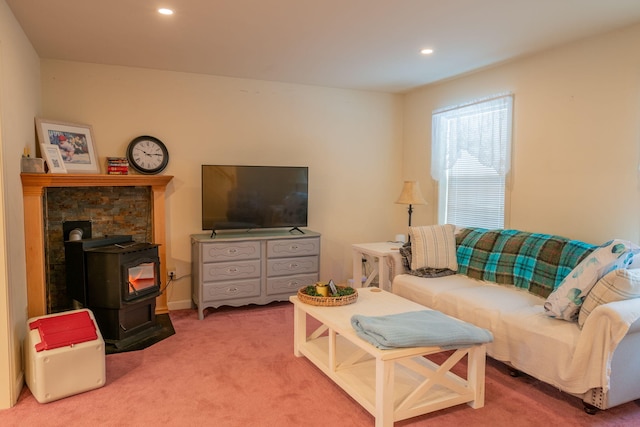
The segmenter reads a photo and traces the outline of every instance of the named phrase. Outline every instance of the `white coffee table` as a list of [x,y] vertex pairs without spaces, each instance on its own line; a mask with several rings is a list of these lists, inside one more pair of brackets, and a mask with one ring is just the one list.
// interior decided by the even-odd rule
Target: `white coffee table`
[[[375,416],[375,427],[392,426],[394,422],[467,402],[473,408],[484,407],[484,387],[486,348],[484,344],[455,350],[441,366],[421,356],[446,351],[438,347],[421,347],[381,350],[358,337],[351,325],[350,319],[355,314],[374,316],[400,313],[425,309],[425,307],[388,292],[375,288],[358,288],[358,302],[349,305],[334,307],[322,307],[305,304],[295,296],[289,297],[294,306],[294,354],[298,357],[305,356],[370,413]],[[465,355],[468,355],[466,380],[450,371]],[[320,322],[321,326],[308,336],[306,330],[307,314]]]

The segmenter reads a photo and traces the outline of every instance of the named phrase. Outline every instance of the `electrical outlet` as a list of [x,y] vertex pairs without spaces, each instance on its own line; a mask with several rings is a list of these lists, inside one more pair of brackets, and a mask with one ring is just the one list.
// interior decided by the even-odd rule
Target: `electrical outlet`
[[176,279],[177,275],[176,271],[175,269],[171,269],[167,271],[167,272],[169,279]]

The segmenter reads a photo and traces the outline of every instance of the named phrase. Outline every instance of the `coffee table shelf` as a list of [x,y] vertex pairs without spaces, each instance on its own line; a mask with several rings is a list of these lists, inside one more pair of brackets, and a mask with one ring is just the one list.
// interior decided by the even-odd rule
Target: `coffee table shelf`
[[[304,304],[295,297],[289,298],[295,305],[294,317],[294,352],[296,356],[305,356],[371,414],[375,417],[377,427],[392,426],[394,422],[467,402],[473,409],[484,406],[484,375],[486,350],[484,345],[455,349],[440,366],[422,356],[446,351],[438,347],[417,347],[380,350],[357,336],[350,325],[350,319],[353,314],[373,315],[384,307],[383,312],[378,315],[424,309],[425,308],[388,292],[376,292],[371,289],[359,289],[359,300],[355,304],[339,307],[317,307]],[[467,378],[462,378],[449,370],[467,355]],[[308,336],[306,327],[308,315],[320,322],[321,326]]]

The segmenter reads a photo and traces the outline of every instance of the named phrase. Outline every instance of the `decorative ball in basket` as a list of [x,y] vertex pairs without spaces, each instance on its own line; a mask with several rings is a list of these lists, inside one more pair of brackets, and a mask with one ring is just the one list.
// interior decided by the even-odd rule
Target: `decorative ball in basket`
[[355,303],[358,297],[357,290],[346,286],[336,286],[331,279],[328,283],[320,282],[316,282],[316,284],[303,287],[299,289],[297,295],[300,301],[307,304],[318,306],[340,306]]

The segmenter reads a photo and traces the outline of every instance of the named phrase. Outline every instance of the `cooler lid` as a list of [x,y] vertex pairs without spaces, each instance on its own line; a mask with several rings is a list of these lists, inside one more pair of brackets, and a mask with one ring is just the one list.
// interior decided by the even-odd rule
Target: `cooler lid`
[[60,315],[42,318],[29,323],[30,330],[37,329],[41,338],[41,342],[35,345],[36,351],[49,350],[98,339],[95,325],[87,310],[78,312]]

